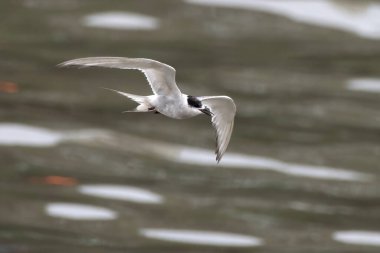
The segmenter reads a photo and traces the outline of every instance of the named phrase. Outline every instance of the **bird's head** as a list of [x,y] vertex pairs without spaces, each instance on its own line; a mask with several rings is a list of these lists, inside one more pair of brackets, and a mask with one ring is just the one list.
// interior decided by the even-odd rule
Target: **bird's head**
[[198,108],[198,109],[202,107],[202,103],[201,102],[197,97],[189,95],[187,95],[187,102],[189,106],[194,108]]
[[189,106],[195,109],[197,109],[201,112],[209,116],[212,116],[210,109],[202,104],[201,100],[194,96],[188,95],[187,98],[187,102]]

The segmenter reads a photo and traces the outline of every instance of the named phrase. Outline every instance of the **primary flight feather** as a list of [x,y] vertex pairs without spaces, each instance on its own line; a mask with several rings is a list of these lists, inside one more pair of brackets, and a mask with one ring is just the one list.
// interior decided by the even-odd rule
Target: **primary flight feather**
[[59,66],[70,66],[74,65],[88,67],[93,66],[124,69],[134,69],[139,70],[144,73],[150,85],[154,95],[146,96],[141,96],[114,90],[116,92],[131,99],[139,104],[134,112],[156,112],[172,118],[179,119],[189,118],[201,114],[205,114],[211,117],[211,121],[216,131],[216,159],[219,163],[226,150],[229,143],[233,128],[236,109],[234,101],[229,96],[192,96],[181,93],[175,81],[175,69],[168,65],[154,60],[142,58],[106,57],[90,57],[71,60],[59,64]]

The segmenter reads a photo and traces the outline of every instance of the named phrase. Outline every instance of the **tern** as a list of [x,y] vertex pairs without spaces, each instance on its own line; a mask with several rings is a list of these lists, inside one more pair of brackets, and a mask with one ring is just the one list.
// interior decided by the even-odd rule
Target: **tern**
[[62,67],[69,66],[76,66],[89,67],[93,66],[124,69],[135,69],[143,72],[153,92],[153,95],[147,96],[136,95],[120,91],[110,89],[140,104],[134,110],[129,112],[152,112],[159,113],[171,118],[178,119],[184,119],[193,117],[202,114],[204,114],[211,117],[211,121],[216,131],[216,149],[215,151],[217,164],[219,163],[228,146],[231,136],[234,124],[234,119],[236,112],[236,106],[233,100],[227,96],[193,96],[181,93],[175,81],[175,75],[176,71],[173,67],[155,60],[143,58],[105,57],[89,57],[70,60],[57,65]]

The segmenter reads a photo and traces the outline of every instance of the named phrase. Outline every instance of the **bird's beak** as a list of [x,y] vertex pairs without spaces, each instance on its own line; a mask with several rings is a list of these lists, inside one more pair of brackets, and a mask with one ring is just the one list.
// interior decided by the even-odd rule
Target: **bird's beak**
[[198,110],[202,111],[201,112],[209,116],[212,116],[212,112],[209,110],[210,109],[206,107]]

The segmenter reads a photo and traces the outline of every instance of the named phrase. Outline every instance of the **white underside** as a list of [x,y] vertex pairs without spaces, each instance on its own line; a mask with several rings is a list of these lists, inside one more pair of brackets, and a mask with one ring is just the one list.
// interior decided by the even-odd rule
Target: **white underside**
[[196,108],[190,107],[187,102],[187,95],[181,94],[181,98],[170,96],[156,95],[148,96],[148,100],[151,106],[155,107],[155,110],[164,115],[171,118],[180,119],[190,118],[198,115],[203,113]]

